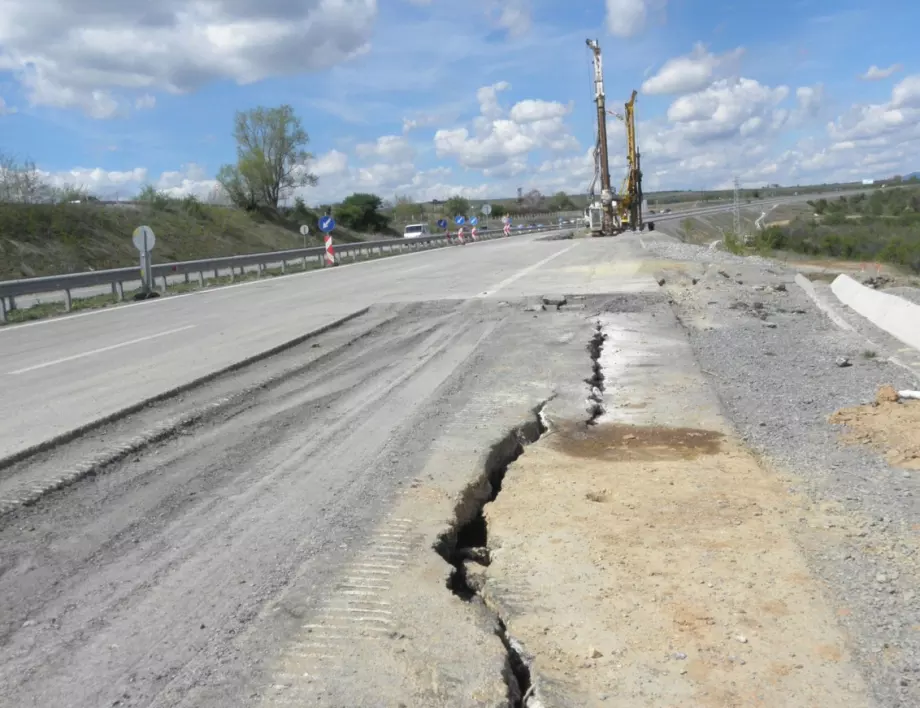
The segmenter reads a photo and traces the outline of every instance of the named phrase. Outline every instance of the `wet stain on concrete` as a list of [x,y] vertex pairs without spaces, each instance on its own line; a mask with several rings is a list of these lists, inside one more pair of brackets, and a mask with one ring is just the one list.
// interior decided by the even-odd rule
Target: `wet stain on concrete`
[[655,426],[641,426],[616,423],[604,423],[589,427],[575,423],[556,425],[553,432],[546,440],[556,450],[574,458],[617,461],[690,460],[703,456],[715,455],[721,452],[724,434],[704,429]]

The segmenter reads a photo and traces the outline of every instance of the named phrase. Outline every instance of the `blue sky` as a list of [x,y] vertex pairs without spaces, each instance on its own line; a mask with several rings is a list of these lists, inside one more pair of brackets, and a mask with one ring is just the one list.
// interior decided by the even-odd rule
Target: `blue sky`
[[[783,0],[761,1],[649,0],[466,0],[218,0],[209,3],[167,0],[156,7],[145,0],[89,0],[77,11],[64,0],[9,0],[0,24],[0,152],[34,160],[55,184],[79,183],[104,196],[129,197],[145,181],[174,193],[210,194],[219,165],[234,159],[233,112],[259,105],[293,104],[309,133],[320,185],[304,193],[309,203],[337,199],[353,191],[373,191],[387,198],[399,193],[428,199],[458,192],[474,196],[507,196],[517,189],[584,191],[591,180],[594,109],[587,37],[598,38],[603,49],[608,103],[615,110],[638,88],[639,137],[648,188],[722,188],[737,174],[746,184],[797,183],[880,176],[914,170],[920,136],[920,59],[913,34],[920,25],[920,4],[903,0]],[[622,177],[622,127],[610,120],[614,179]]]

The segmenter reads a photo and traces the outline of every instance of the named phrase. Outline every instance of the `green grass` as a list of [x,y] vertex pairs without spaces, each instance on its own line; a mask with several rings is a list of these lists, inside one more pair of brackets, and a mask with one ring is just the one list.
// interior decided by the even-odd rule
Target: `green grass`
[[[247,212],[231,208],[212,206],[186,200],[168,200],[147,205],[59,204],[0,204],[0,280],[122,267],[138,265],[138,255],[131,241],[131,233],[139,225],[150,225],[156,236],[154,262],[177,261],[299,248],[305,244],[298,227],[304,220],[311,228],[311,235],[307,240],[308,247],[322,244],[313,213],[290,219],[274,213]],[[373,237],[337,228],[333,235],[338,242],[353,242]]]

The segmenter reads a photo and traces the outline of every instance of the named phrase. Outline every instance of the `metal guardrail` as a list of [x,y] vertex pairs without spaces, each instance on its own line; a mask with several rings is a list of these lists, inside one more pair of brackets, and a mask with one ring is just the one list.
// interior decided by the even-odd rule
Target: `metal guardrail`
[[[210,276],[217,279],[222,271],[234,278],[238,268],[241,275],[247,267],[257,266],[260,273],[267,267],[280,267],[283,273],[300,261],[302,270],[306,270],[309,261],[317,259],[321,266],[324,262],[325,250],[323,246],[185,261],[152,264],[152,277],[164,293],[169,287],[168,279],[173,276],[183,276],[187,284],[194,275],[202,287]],[[4,281],[0,281],[0,322],[6,322],[8,312],[16,308],[15,298],[23,296],[63,292],[65,309],[68,313],[72,308],[72,291],[92,287],[110,285],[114,299],[120,301],[124,299],[124,283],[141,281],[140,267],[120,268]],[[335,245],[336,262],[349,258],[354,262],[364,256],[369,257],[397,252],[447,246],[456,242],[456,235],[433,234],[425,237],[399,238],[340,244]],[[539,226],[528,225],[512,229],[512,234],[531,233],[561,229],[559,224]],[[504,236],[500,229],[478,231],[477,238],[488,240]]]

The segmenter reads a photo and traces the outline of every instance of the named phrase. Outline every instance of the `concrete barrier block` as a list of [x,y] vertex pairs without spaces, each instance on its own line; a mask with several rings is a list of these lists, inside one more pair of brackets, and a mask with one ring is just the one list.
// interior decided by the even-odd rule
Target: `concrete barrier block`
[[831,283],[831,289],[840,301],[877,326],[911,347],[920,350],[920,306],[902,298],[864,286],[848,276],[841,274]]

